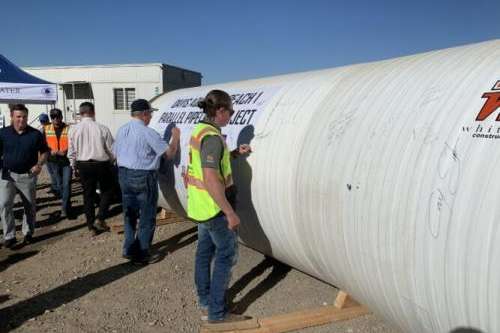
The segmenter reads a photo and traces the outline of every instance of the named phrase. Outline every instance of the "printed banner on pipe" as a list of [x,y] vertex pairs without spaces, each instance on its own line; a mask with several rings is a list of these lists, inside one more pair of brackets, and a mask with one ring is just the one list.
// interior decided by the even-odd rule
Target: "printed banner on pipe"
[[[181,147],[180,163],[183,167],[187,167],[187,153],[190,136],[196,124],[205,117],[201,109],[197,107],[198,102],[203,99],[209,90],[197,89],[194,93],[178,96],[172,100],[168,100],[161,106],[159,111],[155,113],[150,125],[153,128],[161,134],[165,140],[169,140],[171,131],[174,126],[179,128],[181,132],[180,148]],[[249,142],[253,136],[253,126],[257,121],[266,105],[279,89],[279,87],[271,86],[273,87],[261,87],[253,89],[245,89],[237,90],[233,89],[225,90],[232,97],[234,113],[228,125],[222,128],[222,133],[230,150],[235,149],[238,144]]]

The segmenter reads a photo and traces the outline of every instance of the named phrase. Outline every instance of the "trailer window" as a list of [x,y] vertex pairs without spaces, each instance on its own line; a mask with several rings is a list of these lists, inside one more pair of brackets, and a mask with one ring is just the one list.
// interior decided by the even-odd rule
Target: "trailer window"
[[135,88],[115,88],[113,89],[114,95],[114,109],[117,110],[130,110],[131,103],[134,101],[135,97]]

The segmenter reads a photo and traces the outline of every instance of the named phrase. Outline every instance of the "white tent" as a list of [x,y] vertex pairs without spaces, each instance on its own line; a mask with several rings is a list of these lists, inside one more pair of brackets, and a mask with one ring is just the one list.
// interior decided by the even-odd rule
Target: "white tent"
[[57,85],[38,78],[25,72],[7,59],[4,56],[0,55],[0,103],[12,103],[35,104],[55,104],[57,100]]

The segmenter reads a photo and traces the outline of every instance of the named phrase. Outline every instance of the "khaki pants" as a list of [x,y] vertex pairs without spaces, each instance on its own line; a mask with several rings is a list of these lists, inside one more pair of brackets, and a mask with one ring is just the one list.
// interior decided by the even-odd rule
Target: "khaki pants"
[[4,240],[15,238],[15,222],[13,210],[16,192],[18,191],[21,197],[24,208],[24,214],[22,228],[22,232],[25,236],[34,234],[36,218],[36,185],[37,177],[31,174],[32,173],[20,174],[10,172],[10,174],[0,178],[0,216],[2,220]]

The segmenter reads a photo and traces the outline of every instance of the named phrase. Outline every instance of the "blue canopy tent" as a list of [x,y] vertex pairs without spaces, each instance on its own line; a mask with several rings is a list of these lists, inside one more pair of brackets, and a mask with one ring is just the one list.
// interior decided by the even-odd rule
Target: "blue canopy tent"
[[55,104],[57,100],[57,85],[38,78],[24,71],[11,62],[6,58],[0,54],[0,103],[12,103],[35,104]]

